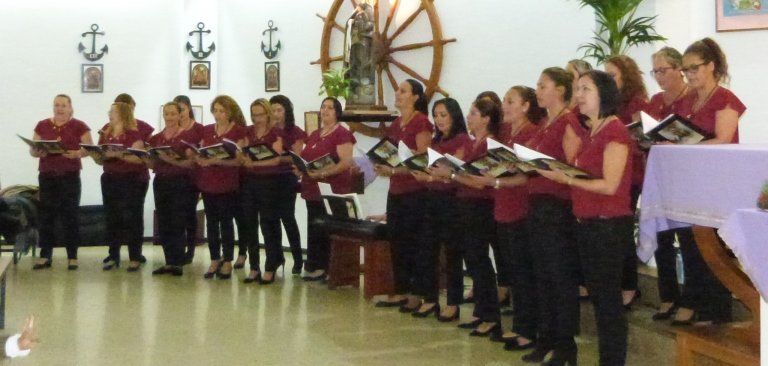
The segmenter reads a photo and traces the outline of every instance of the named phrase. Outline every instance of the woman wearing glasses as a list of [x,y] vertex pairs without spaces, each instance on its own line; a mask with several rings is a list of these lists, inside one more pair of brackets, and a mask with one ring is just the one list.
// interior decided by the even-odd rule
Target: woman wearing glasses
[[[738,122],[747,107],[730,91],[720,85],[729,81],[727,60],[719,45],[709,37],[695,42],[686,49],[682,61],[682,70],[687,78],[690,90],[679,113],[712,137],[700,144],[719,144],[738,143]],[[693,240],[681,241],[681,251],[686,268],[685,275],[685,292],[680,301],[673,325],[686,325],[696,322],[726,322],[731,320],[731,297],[729,292],[718,280],[703,260],[699,251]]]

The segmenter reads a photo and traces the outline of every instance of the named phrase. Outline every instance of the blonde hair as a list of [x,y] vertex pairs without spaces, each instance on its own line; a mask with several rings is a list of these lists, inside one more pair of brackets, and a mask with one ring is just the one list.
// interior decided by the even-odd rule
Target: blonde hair
[[653,60],[657,58],[661,58],[667,62],[670,65],[676,69],[680,69],[682,66],[682,56],[679,51],[671,47],[665,46],[658,51],[653,54],[651,58]]
[[225,110],[227,114],[229,120],[243,127],[247,126],[246,125],[246,121],[241,109],[235,100],[229,96],[225,95],[219,95],[212,101],[210,109],[212,114],[215,103],[216,104],[220,104]]
[[261,98],[255,100],[251,103],[249,112],[252,111],[253,107],[258,106],[264,109],[265,112],[267,117],[267,125],[271,128],[273,127],[272,114],[272,110],[270,102],[267,99]]
[[[111,105],[116,107],[120,120],[123,124],[123,130],[130,130],[134,131],[138,130],[136,121],[133,114],[133,108],[130,104],[122,102],[116,102]],[[113,132],[113,128],[111,124],[106,129],[106,134],[112,136]]]

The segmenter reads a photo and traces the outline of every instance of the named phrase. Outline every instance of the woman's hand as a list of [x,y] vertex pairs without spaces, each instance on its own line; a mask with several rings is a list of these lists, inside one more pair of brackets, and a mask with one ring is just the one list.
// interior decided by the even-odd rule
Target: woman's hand
[[122,157],[123,155],[123,153],[122,152],[112,151],[106,151],[104,154],[105,158],[110,159],[118,159]]
[[567,184],[572,179],[560,170],[553,168],[553,170],[549,170],[535,169],[540,175],[553,181],[562,184]]
[[410,171],[410,172],[415,179],[420,182],[432,182],[435,180],[434,179],[431,175],[421,171],[417,171],[413,170],[415,171]]
[[78,159],[82,157],[81,150],[68,150],[63,153],[62,154],[63,157],[70,159]]
[[483,171],[482,176],[477,176],[475,175],[469,176],[477,182],[483,185],[491,187],[495,186],[496,178],[488,172],[484,172]]
[[386,214],[382,214],[380,215],[375,215],[367,216],[366,219],[367,220],[371,221],[376,222],[386,223],[387,219],[387,215]]
[[451,179],[452,174],[454,174],[454,173],[452,169],[444,165],[440,164],[436,165],[438,166],[428,168],[428,173],[434,177],[441,179]]
[[384,177],[390,177],[394,175],[395,175],[395,168],[390,167],[385,165],[378,164],[374,164],[374,171],[375,171],[377,175]]

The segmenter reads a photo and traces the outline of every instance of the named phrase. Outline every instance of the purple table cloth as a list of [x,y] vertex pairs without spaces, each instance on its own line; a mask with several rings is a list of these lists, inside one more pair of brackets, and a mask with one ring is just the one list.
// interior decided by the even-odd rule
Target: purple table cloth
[[739,260],[743,269],[764,299],[768,293],[768,212],[755,209],[741,209],[734,212],[719,229],[719,234],[730,248]]
[[729,216],[739,209],[754,208],[762,185],[768,178],[768,144],[758,145],[725,145],[653,146],[649,156],[641,199],[640,232],[637,254],[644,263],[651,259],[657,247],[656,232],[693,224],[708,227],[720,228]]

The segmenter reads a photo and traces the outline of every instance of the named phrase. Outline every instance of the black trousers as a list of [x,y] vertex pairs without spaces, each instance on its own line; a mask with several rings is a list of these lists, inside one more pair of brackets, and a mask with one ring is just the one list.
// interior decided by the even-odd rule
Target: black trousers
[[511,280],[512,300],[514,308],[513,325],[512,331],[529,339],[535,339],[538,327],[538,312],[536,282],[534,263],[534,252],[529,238],[527,220],[521,220],[513,223],[496,223],[499,242],[498,246],[500,255],[505,264],[510,270],[509,276]]
[[189,202],[193,199],[196,193],[194,185],[189,177],[185,176],[168,177],[156,176],[153,182],[153,188],[158,224],[159,238],[162,245],[167,265],[180,266],[184,265],[184,249],[187,244],[185,234],[187,229],[190,206]]
[[306,200],[307,216],[307,256],[306,271],[310,271],[322,270],[326,271],[328,267],[330,252],[330,240],[328,234],[321,225],[317,225],[316,221],[327,215],[323,201],[314,201]]
[[279,175],[280,182],[277,187],[277,213],[284,229],[289,243],[294,265],[300,269],[303,265],[303,257],[299,230],[295,215],[295,211],[298,183],[298,178],[292,173]]
[[489,255],[490,243],[495,235],[495,222],[493,216],[493,201],[485,199],[459,198],[458,203],[459,217],[462,223],[461,243],[460,250],[473,281],[473,293],[475,300],[474,316],[484,322],[500,322],[500,312],[498,300],[496,276]]
[[[699,315],[701,321],[728,322],[732,320],[732,299],[729,291],[714,274],[703,258],[693,235],[692,230],[688,228],[689,232],[682,236],[680,243],[681,253],[684,265],[684,288],[678,306],[695,310]],[[720,240],[721,245],[725,244]]]
[[[248,252],[248,238],[250,229],[247,227],[251,226],[255,226],[255,231],[257,246],[259,242],[260,244],[259,237],[258,221],[249,223],[246,214],[245,202],[239,196],[236,204],[233,208],[234,217],[237,228],[238,239],[236,243],[238,247],[238,256],[247,256]],[[239,194],[243,194],[240,191]],[[242,184],[241,189],[242,191]],[[257,262],[258,264],[258,257]]]
[[437,191],[428,191],[423,194],[424,215],[416,252],[416,265],[414,273],[416,284],[414,293],[424,298],[425,303],[437,303],[439,296],[439,262],[440,248],[444,248],[446,260],[446,269],[448,300],[448,305],[461,305],[463,290],[463,272],[462,261],[458,247],[459,242],[456,237],[457,227],[461,224],[458,219],[455,195],[451,192]]
[[[40,205],[39,216],[40,220],[39,231],[39,245],[41,250],[40,258],[51,259],[53,246],[59,241],[66,246],[68,259],[77,259],[77,253],[80,242],[79,227],[79,206],[81,194],[81,182],[79,172],[75,172],[64,175],[54,176],[39,175],[39,187]],[[61,222],[64,232],[64,237],[58,239],[55,235],[55,230],[57,219]]]
[[638,290],[638,268],[637,245],[635,238],[634,231],[636,223],[638,206],[637,205],[642,189],[640,186],[632,186],[630,194],[631,196],[631,212],[634,213],[632,230],[626,231],[625,246],[625,254],[622,269],[622,290],[627,291]]
[[657,233],[657,239],[658,247],[654,254],[658,273],[658,288],[661,303],[668,302],[677,303],[680,297],[680,290],[677,278],[677,254],[674,245],[675,236],[677,235],[679,241],[683,242],[684,240],[693,241],[693,234],[690,228],[681,228],[679,229],[673,229]]
[[234,216],[239,196],[238,192],[234,191],[220,194],[202,193],[206,218],[206,223],[208,243],[211,260],[217,260],[232,261],[234,254]]
[[128,246],[130,261],[139,261],[142,256],[143,232],[143,209],[145,196],[148,188],[148,182],[136,180],[134,174],[111,174],[105,173],[101,175],[102,195],[106,213],[107,239],[109,247],[109,257],[116,262],[120,262],[120,247],[123,242]]
[[192,189],[193,189],[192,193],[188,198],[187,206],[184,209],[186,220],[185,220],[186,250],[187,255],[194,256],[195,248],[197,244],[197,231],[198,227],[197,212],[197,204],[201,193],[193,183]]
[[609,366],[624,365],[626,360],[628,328],[627,321],[622,303],[621,286],[621,277],[622,265],[625,254],[625,232],[633,230],[633,217],[622,217],[620,218],[586,220],[577,223],[577,243],[587,287],[590,293],[590,298],[594,306],[598,332],[599,353],[600,365]]
[[391,255],[394,279],[394,290],[396,294],[412,294],[416,292],[415,276],[418,259],[419,232],[424,214],[424,195],[426,191],[421,191],[397,195],[388,194],[387,203],[387,229],[390,240]]
[[536,281],[536,296],[539,313],[539,322],[538,335],[541,342],[566,345],[573,344],[573,339],[579,328],[579,314],[578,291],[579,256],[573,239],[575,220],[572,214],[570,202],[550,195],[536,195],[530,197],[530,205],[528,222],[530,246]]
[[282,235],[280,225],[280,219],[278,213],[279,187],[282,182],[278,176],[264,176],[246,175],[241,186],[241,197],[243,213],[245,220],[245,237],[240,238],[241,242],[246,241],[251,270],[260,270],[260,263],[258,231],[259,226],[264,237],[266,255],[265,270],[272,272],[284,261],[282,250]]

